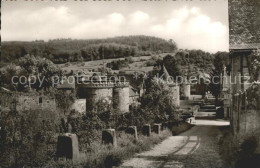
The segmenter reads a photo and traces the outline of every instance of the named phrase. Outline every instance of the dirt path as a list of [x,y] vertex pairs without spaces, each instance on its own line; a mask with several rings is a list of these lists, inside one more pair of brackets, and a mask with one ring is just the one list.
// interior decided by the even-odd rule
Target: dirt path
[[222,160],[219,154],[219,148],[218,141],[220,137],[221,133],[219,128],[228,125],[228,122],[221,121],[207,120],[197,120],[195,126],[189,130],[177,136],[173,136],[168,138],[159,144],[149,151],[138,154],[133,158],[124,162],[120,167],[135,168],[227,168],[227,167]]

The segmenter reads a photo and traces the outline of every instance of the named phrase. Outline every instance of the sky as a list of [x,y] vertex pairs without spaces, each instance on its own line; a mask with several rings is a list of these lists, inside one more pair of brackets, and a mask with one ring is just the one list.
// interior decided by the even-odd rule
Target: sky
[[83,1],[67,0],[66,2],[58,1],[31,1],[17,0],[16,2],[12,1],[2,1],[1,17],[2,23],[2,29],[1,31],[2,41],[21,41],[44,40],[59,38],[86,39],[101,38],[129,35],[146,35],[159,37],[167,40],[172,39],[177,43],[178,48],[183,49],[200,49],[213,53],[219,51],[228,51],[228,4],[227,0],[216,0],[208,1],[194,0],[186,1],[182,0],[170,1],[163,0],[159,1],[144,1],[140,0],[124,1],[118,1],[114,0],[108,1]]

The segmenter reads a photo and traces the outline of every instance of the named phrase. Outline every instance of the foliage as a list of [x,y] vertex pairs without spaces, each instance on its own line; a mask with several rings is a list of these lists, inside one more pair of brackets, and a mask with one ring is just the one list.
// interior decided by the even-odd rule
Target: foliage
[[230,130],[229,128],[224,128],[224,133],[222,137],[220,139],[219,143],[222,147],[220,151],[220,153],[223,158],[227,162],[232,166],[230,167],[245,168],[250,167],[255,168],[259,167],[259,157],[256,156],[255,152],[256,150],[259,146],[259,137],[260,133],[259,131],[249,132],[246,133],[242,135],[241,134],[237,135],[233,135]]
[[122,161],[127,159],[133,157],[135,153],[151,149],[155,145],[159,143],[166,138],[172,134],[169,130],[163,130],[160,135],[153,134],[149,137],[141,135],[138,136],[138,140],[135,140],[133,136],[126,134],[123,132],[118,132],[117,137],[117,143],[119,147],[115,148],[111,145],[105,145],[98,141],[93,142],[88,146],[87,151],[84,156],[82,156],[78,162],[49,162],[44,166],[49,167],[81,167],[90,168],[97,167],[101,168],[119,166]]
[[107,63],[107,67],[112,69],[113,70],[119,70],[128,66],[130,63],[128,60],[116,60],[109,63]]
[[39,167],[46,163],[47,160],[49,160],[55,156],[56,147],[54,138],[59,129],[60,122],[59,118],[58,113],[49,111],[35,110],[37,111],[25,111],[24,113],[20,113],[13,111],[4,111],[0,113],[2,118],[1,123],[1,138],[0,167],[21,167],[25,166],[34,167]]
[[170,76],[172,76],[175,80],[177,76],[181,76],[182,75],[179,64],[178,65],[178,61],[175,56],[169,55],[168,55],[164,57],[163,60],[163,64],[167,70]]
[[8,65],[2,68],[0,72],[1,74],[1,85],[6,88],[10,90],[14,91],[18,90],[17,91],[25,90],[25,86],[21,84],[16,80],[14,80],[15,83],[18,82],[18,84],[17,85],[13,83],[12,80],[13,77],[16,76],[19,78],[21,76],[25,75],[25,72],[19,69],[18,69],[16,65],[11,63],[11,64]]
[[146,66],[153,66],[157,65],[157,64],[156,60],[152,60],[154,59],[150,60],[147,60],[146,62]]
[[[19,60],[19,66],[25,71],[28,76],[32,81],[30,82],[34,82],[36,83],[30,86],[38,90],[44,88],[48,88],[53,86],[53,82],[52,79],[55,75],[56,76],[60,77],[62,72],[61,71],[58,67],[49,60],[38,56],[28,55],[26,55]],[[40,83],[41,79],[43,81],[42,86]]]
[[249,56],[252,62],[251,63],[250,69],[251,71],[251,79],[252,83],[254,81],[259,81],[260,79],[260,51],[258,50],[255,51],[254,50],[250,56]]
[[1,50],[2,54],[2,63],[8,63],[14,60],[16,60],[24,56],[28,53],[49,59],[55,63],[64,63],[68,62],[96,60],[104,58],[106,59],[113,58],[119,58],[133,56],[146,55],[150,55],[160,50],[162,52],[173,52],[177,49],[177,45],[172,41],[167,41],[163,39],[149,36],[121,36],[123,37],[118,37],[103,39],[82,40],[62,39],[58,39],[50,40],[47,42],[42,41],[24,42],[2,42]]
[[140,119],[140,124],[145,122],[148,123],[153,123],[157,122],[161,123],[162,122],[174,120],[178,120],[178,114],[175,106],[173,102],[173,97],[172,99],[173,94],[171,90],[167,84],[163,81],[159,80],[155,78],[150,81],[150,85],[147,89],[145,93],[140,99],[140,108],[138,112],[135,112],[137,116],[136,117]]
[[61,90],[54,90],[52,94],[54,94],[56,102],[58,108],[62,110],[64,113],[65,114],[66,114],[71,111],[70,110],[71,105],[75,102],[76,96],[75,98],[75,93],[71,92],[72,93],[67,93]]
[[210,74],[211,78],[210,80],[209,89],[213,96],[217,98],[215,99],[218,99],[221,92],[223,88],[222,87],[221,79],[223,75],[224,69],[225,67],[229,65],[229,54],[226,52],[217,52],[215,55],[214,61],[213,62],[214,68]]
[[7,88],[14,91],[27,91],[29,87],[33,89],[39,90],[46,89],[44,90],[51,88],[53,85],[53,77],[56,76],[60,77],[62,74],[62,72],[60,68],[54,64],[49,60],[38,56],[28,55],[23,56],[25,57],[20,58],[18,62],[16,63],[19,65],[11,64],[7,65],[7,66],[2,69],[1,68],[2,85]]

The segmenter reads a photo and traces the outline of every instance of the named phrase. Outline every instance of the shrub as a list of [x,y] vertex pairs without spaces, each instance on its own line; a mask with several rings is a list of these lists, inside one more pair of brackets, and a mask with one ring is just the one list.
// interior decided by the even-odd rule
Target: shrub
[[219,148],[221,149],[220,153],[224,160],[229,163],[232,167],[241,168],[245,168],[249,167],[252,168],[256,168],[258,167],[256,166],[260,164],[255,154],[255,151],[258,146],[259,138],[260,133],[258,132],[253,133],[249,133],[242,135],[232,135],[229,128],[225,129],[222,138],[220,138],[219,144],[223,147]]
[[[23,111],[25,112],[6,111],[1,113],[2,120],[1,123],[1,145],[0,152],[1,154],[0,159],[1,167],[40,167],[44,164],[49,160],[55,156],[56,148],[55,142],[56,138],[56,133],[59,132],[60,123],[59,116],[56,112],[48,111],[36,110],[34,111]],[[10,158],[14,158],[11,161]]]
[[157,65],[157,64],[156,60],[149,60],[147,61],[146,62],[146,66],[153,66]]

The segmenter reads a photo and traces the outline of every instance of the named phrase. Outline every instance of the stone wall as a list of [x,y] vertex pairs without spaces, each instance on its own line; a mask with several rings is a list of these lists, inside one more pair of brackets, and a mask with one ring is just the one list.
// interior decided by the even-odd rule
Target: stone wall
[[85,88],[86,96],[86,108],[87,110],[91,110],[91,109],[95,108],[96,104],[97,103],[101,101],[110,105],[112,105],[113,93],[113,88],[111,87],[102,87],[98,88]]
[[255,83],[244,92],[239,94],[235,94],[233,97],[232,107],[231,120],[231,126],[234,134],[244,134],[257,131],[260,127],[260,84]]
[[8,93],[1,93],[1,105],[3,109],[12,110],[16,109],[18,111],[37,110],[37,109],[55,111],[56,109],[56,103],[54,98],[52,98],[45,96],[39,95],[35,93],[25,93],[12,92]]
[[100,101],[105,103],[112,107],[112,104],[114,108],[119,110],[122,114],[123,113],[129,112],[130,97],[129,90],[129,83],[102,83],[94,84],[88,83],[90,84],[85,84],[79,85],[78,92],[79,97],[81,98],[85,98],[86,100],[86,109],[89,110],[96,108],[96,103],[100,102]]
[[230,43],[231,45],[238,44],[260,43],[260,33],[259,29],[260,25],[260,1],[258,0],[230,0],[228,1],[229,9],[229,35]]

